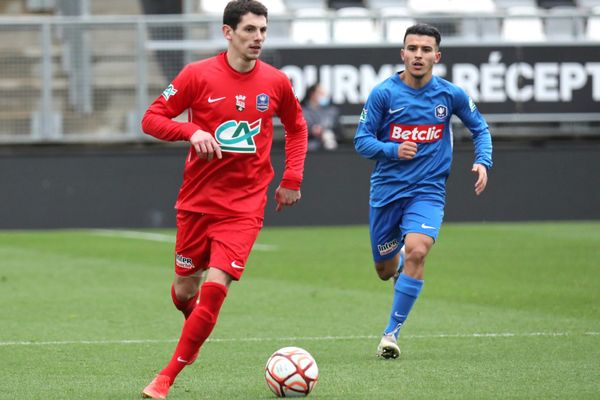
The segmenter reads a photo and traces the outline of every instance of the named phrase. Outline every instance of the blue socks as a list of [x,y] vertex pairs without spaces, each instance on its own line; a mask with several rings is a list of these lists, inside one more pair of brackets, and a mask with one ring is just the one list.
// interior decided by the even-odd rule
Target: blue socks
[[383,334],[388,334],[393,333],[397,338],[401,327],[408,315],[420,293],[425,281],[412,278],[402,273],[401,273],[396,281],[394,289],[394,296],[390,318],[388,325]]

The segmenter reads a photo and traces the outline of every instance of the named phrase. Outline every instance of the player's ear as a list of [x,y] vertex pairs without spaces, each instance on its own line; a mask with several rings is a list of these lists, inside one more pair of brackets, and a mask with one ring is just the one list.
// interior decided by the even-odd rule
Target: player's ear
[[405,58],[404,52],[404,49],[401,49],[400,52],[401,58],[403,62]]
[[439,63],[439,62],[441,59],[441,52],[439,51],[437,51],[435,56],[435,60],[434,62],[435,64]]
[[227,40],[231,40],[232,38],[232,34],[233,30],[231,26],[227,25],[223,25],[222,27],[222,31],[223,35]]

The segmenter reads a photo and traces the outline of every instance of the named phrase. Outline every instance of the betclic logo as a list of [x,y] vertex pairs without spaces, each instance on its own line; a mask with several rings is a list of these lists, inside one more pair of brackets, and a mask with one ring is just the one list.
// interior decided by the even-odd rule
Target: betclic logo
[[419,143],[425,143],[439,141],[442,137],[445,124],[424,125],[414,125],[392,124],[390,126],[390,140],[397,142],[403,142],[407,141]]

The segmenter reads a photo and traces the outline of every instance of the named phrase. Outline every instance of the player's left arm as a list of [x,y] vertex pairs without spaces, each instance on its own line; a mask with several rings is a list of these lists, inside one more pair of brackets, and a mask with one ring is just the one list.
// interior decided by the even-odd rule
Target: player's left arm
[[477,177],[474,188],[476,195],[480,195],[485,189],[487,185],[488,177],[487,171],[492,167],[492,141],[490,132],[487,123],[472,100],[463,89],[458,89],[455,95],[455,113],[469,130],[472,134],[473,144],[474,142],[475,158],[472,168],[472,172],[477,175]]
[[303,178],[304,165],[307,151],[308,135],[307,125],[302,113],[302,108],[292,89],[290,81],[286,78],[283,83],[281,88],[282,92],[278,115],[284,127],[285,133],[285,166],[282,180],[275,193],[275,198],[277,205],[276,211],[281,211],[284,207],[293,205],[299,201],[301,197],[300,189]]
[[487,175],[487,169],[484,165],[475,163],[472,168],[472,172],[477,175],[477,179],[475,183],[475,194],[478,196],[484,191],[487,185],[488,178]]

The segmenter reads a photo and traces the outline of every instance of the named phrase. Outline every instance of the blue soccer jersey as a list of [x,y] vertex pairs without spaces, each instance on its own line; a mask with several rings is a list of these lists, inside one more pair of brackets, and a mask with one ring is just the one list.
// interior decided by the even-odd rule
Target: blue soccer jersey
[[[482,164],[489,169],[492,165],[492,146],[491,137],[487,124],[479,112],[476,106],[464,90],[450,82],[435,76],[422,88],[416,89],[407,86],[397,73],[375,87],[371,93],[362,111],[354,140],[355,147],[358,153],[365,157],[377,161],[371,176],[370,203],[371,207],[381,207],[395,200],[412,197],[423,194],[435,196],[443,200],[445,196],[445,184],[451,169],[453,139],[450,119],[453,114],[459,117],[472,134],[475,150],[475,163]],[[415,142],[418,148],[415,157],[410,160],[398,159],[398,146],[405,141]]]

